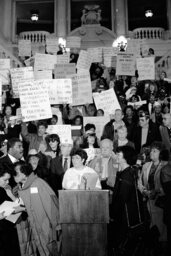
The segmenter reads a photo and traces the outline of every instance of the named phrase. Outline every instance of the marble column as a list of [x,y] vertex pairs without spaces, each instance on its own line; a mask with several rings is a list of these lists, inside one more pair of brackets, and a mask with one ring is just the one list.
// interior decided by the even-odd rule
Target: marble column
[[55,33],[57,37],[61,37],[65,38],[67,34],[67,0],[55,0]]
[[167,14],[167,20],[168,30],[171,30],[171,0],[167,0],[166,2]]
[[127,4],[127,0],[115,0],[114,3],[114,13],[113,11],[114,19],[114,32],[115,32],[117,36],[124,35],[125,37],[128,31],[128,28],[127,23],[128,25]]
[[[7,41],[11,41],[12,33],[12,0],[1,0],[0,3],[0,10],[1,8],[0,16],[1,26],[0,30],[3,36]],[[2,25],[3,23],[3,27]]]

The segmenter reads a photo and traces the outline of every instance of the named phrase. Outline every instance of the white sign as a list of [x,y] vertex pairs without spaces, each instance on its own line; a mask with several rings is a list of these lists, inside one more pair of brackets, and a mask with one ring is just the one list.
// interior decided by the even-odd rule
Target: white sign
[[128,38],[127,43],[126,53],[133,53],[136,57],[140,57],[141,49],[140,41],[137,39],[129,39]]
[[19,56],[29,56],[30,58],[31,54],[31,40],[28,40],[22,39],[20,40],[19,40],[18,44]]
[[0,112],[2,109],[2,82],[0,78]]
[[14,97],[18,97],[18,84],[22,82],[28,81],[32,81],[34,80],[34,76],[33,69],[32,67],[24,67],[20,68],[14,68],[10,70],[11,75],[12,85],[14,96]]
[[102,135],[104,127],[106,124],[107,123],[111,120],[110,119],[109,114],[108,116],[104,116],[88,117],[83,117],[83,120],[84,126],[88,123],[94,124],[96,128],[96,132],[95,130],[97,138],[99,138],[100,139]]
[[60,64],[68,64],[70,60],[70,53],[68,52],[66,53],[55,56],[57,57],[57,62],[55,63]]
[[10,83],[10,73],[9,69],[5,69],[7,70],[0,70],[0,78],[2,82],[2,85],[9,85]]
[[73,96],[72,94],[73,101],[72,105],[74,106],[83,105],[88,103],[92,103],[93,102],[92,97],[92,91],[90,78],[90,74],[89,73],[87,74],[80,74],[74,75],[70,78],[72,78],[72,90]]
[[137,68],[139,77],[138,78],[139,81],[144,80],[154,80],[155,78],[155,66],[154,57],[146,57],[144,58],[138,58],[136,59],[137,63]]
[[60,141],[63,143],[66,143],[71,141],[71,125],[49,125],[47,129],[46,130],[47,133],[50,134],[56,134],[60,137]]
[[35,80],[46,79],[52,79],[52,70],[48,70],[38,71],[38,70],[34,72],[34,74]]
[[32,55],[34,56],[36,53],[45,54],[45,45],[38,44],[32,43],[31,45]]
[[116,57],[118,52],[118,48],[112,47],[103,47],[103,55],[104,65],[107,67],[116,67]]
[[54,75],[56,79],[66,78],[76,73],[76,67],[75,63],[70,63],[66,64],[56,64],[55,67],[54,71]]
[[78,69],[89,70],[90,68],[90,64],[91,66],[92,61],[91,57],[87,51],[83,50],[81,50],[78,58],[77,65],[77,69],[80,70]]
[[118,53],[117,56],[116,71],[116,75],[123,75],[128,76],[126,75],[135,76],[135,68],[136,62],[135,55],[131,53],[130,54],[128,53]]
[[59,46],[58,39],[57,37],[50,37],[48,38],[47,36],[46,41],[46,49],[47,53],[57,54],[57,53],[59,49],[59,47],[58,44]]
[[28,82],[19,83],[18,86],[20,99],[22,116],[24,118],[24,122],[28,122],[29,121],[47,119],[52,117],[52,115],[49,98],[48,89],[49,88],[46,88],[41,80],[38,81]]
[[34,70],[53,70],[54,68],[54,66],[57,62],[57,55],[44,54],[36,53],[35,56]]
[[67,36],[66,43],[66,47],[69,48],[80,48],[81,46],[81,38],[76,36],[69,36],[68,38]]
[[93,95],[97,111],[99,109],[104,109],[102,110],[106,113],[104,114],[112,114],[117,109],[121,109],[121,108],[115,93],[113,89],[108,89],[110,90],[106,90],[99,93],[93,93]]
[[0,70],[4,70],[8,69],[9,71],[10,67],[10,59],[9,58],[7,59],[0,59]]

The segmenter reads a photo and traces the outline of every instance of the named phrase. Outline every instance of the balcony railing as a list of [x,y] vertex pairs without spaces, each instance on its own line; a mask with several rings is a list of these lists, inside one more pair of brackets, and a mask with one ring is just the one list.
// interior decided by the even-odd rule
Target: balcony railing
[[143,28],[138,28],[133,30],[133,34],[135,39],[164,39],[165,30],[163,28],[157,27],[145,27]]
[[46,40],[46,37],[50,35],[50,33],[46,31],[27,31],[25,32],[21,32],[19,36],[20,39],[31,40],[32,43],[37,43],[44,44]]

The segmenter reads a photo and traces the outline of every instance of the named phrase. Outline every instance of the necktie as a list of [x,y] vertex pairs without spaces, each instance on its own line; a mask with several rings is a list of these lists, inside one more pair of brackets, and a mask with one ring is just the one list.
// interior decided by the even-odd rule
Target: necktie
[[68,168],[68,158],[64,158],[64,166],[63,164],[64,173]]

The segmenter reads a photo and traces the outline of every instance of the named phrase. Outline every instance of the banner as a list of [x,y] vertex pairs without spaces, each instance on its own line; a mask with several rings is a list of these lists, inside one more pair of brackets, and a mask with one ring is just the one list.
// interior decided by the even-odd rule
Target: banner
[[144,80],[154,80],[155,78],[155,66],[154,57],[145,57],[143,58],[137,58],[136,60],[137,64],[138,76],[139,74],[138,79],[139,81]]
[[123,75],[127,76],[127,75],[131,76],[135,76],[135,72],[136,62],[135,55],[131,53],[118,53],[117,56],[116,71],[116,75]]
[[28,81],[32,81],[34,80],[34,76],[33,69],[32,67],[24,67],[20,68],[14,68],[10,70],[12,83],[12,90],[13,88],[14,97],[18,97],[19,95],[18,88],[18,84],[22,82]]
[[112,114],[114,113],[116,109],[121,109],[121,108],[115,93],[113,89],[106,90],[99,93],[93,93],[93,96],[95,103],[97,111],[98,109],[102,109],[105,113],[106,114]]
[[44,86],[43,81],[39,80],[40,81],[34,81],[19,83],[18,86],[20,99],[22,116],[25,122],[36,120],[38,120],[47,119],[52,117],[52,115],[49,98],[48,90],[49,89]]
[[83,105],[88,103],[92,103],[93,102],[92,95],[92,91],[90,78],[90,74],[89,73],[87,74],[79,74],[71,76],[72,82],[72,98],[73,100],[72,105],[74,106]]

